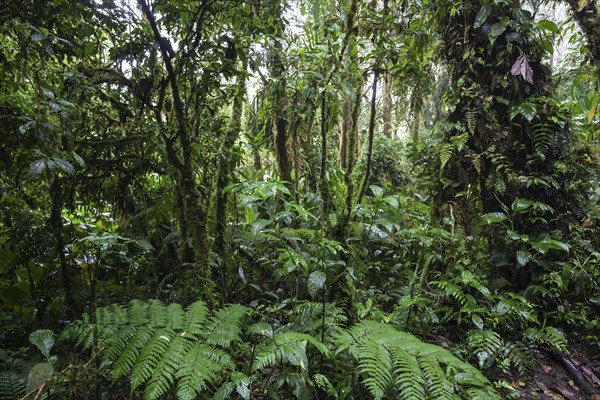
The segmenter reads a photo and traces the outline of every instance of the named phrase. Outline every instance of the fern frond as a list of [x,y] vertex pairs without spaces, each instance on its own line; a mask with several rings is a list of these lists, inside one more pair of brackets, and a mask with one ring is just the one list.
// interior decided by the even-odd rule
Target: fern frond
[[[460,399],[459,393],[469,393],[469,389],[481,389],[470,391],[474,396],[483,393],[487,394],[487,399],[501,399],[490,383],[474,366],[464,362],[442,347],[423,342],[411,334],[399,331],[387,324],[370,321],[363,321],[349,329],[338,332],[333,338],[337,348],[336,354],[347,351],[350,356],[356,360],[358,369],[363,377],[363,382],[370,394],[376,399],[389,398],[391,393],[399,393],[398,398],[419,400]],[[468,394],[466,398],[472,398]]]
[[399,389],[403,395],[403,398],[416,400],[425,398],[425,391],[426,381],[420,376],[414,376],[413,371],[418,370],[419,367],[417,359],[402,348],[394,347],[391,351],[393,355],[394,363],[394,368],[393,372],[396,378],[394,383]]
[[201,301],[197,301],[188,306],[186,311],[184,325],[186,331],[193,335],[198,334],[203,331],[203,326],[206,320],[208,313],[208,309],[205,302]]
[[427,384],[427,390],[429,394],[429,398],[439,400],[461,400],[454,392],[454,388],[452,383],[448,378],[436,358],[425,356],[420,356],[418,359],[419,365],[423,373],[424,378]]
[[546,156],[549,152],[551,148],[555,145],[556,141],[556,135],[554,127],[552,125],[545,122],[543,122],[532,125],[529,135],[532,142],[533,148],[536,153],[540,158],[541,160],[545,160]]
[[233,369],[235,366],[230,356],[223,350],[203,344],[197,344],[192,347],[190,352],[185,357],[182,363],[178,366],[179,370],[176,375],[178,380],[177,389],[177,397],[182,400],[192,400],[197,398],[198,394],[202,392],[208,385],[217,381],[223,369]]
[[[234,369],[235,366],[231,358],[222,348],[227,348],[233,343],[241,341],[241,320],[248,311],[246,307],[235,305],[218,310],[211,318],[205,304],[201,301],[194,303],[185,309],[177,304],[166,305],[156,300],[152,300],[144,302],[135,300],[126,306],[114,305],[97,309],[97,332],[100,346],[107,348],[102,359],[111,366],[113,379],[118,379],[128,375],[132,390],[145,386],[145,398],[152,400],[162,398],[175,387],[179,399],[196,399],[208,385],[217,381],[222,375],[223,369]],[[62,334],[61,338],[72,340],[88,348],[92,346],[93,326],[87,316],[80,321],[73,322]]]
[[[294,322],[289,327],[290,330],[307,333],[320,333],[323,328],[323,303],[307,302],[301,304],[296,308],[297,316]],[[325,306],[325,331],[331,333],[336,326],[339,326],[347,320],[341,308],[331,303],[327,303]]]
[[492,358],[504,347],[504,343],[501,338],[496,332],[488,330],[481,331],[477,330],[468,331],[467,338],[467,344],[471,350],[475,353],[479,361],[479,367],[483,367],[488,364],[488,360]]
[[241,326],[242,317],[248,313],[249,309],[246,307],[239,305],[230,305],[216,312],[214,316],[210,320],[205,329],[204,337],[206,338],[207,343],[224,347],[228,347],[234,342],[240,342]]
[[299,366],[303,369],[308,369],[308,358],[306,354],[306,345],[309,343],[319,350],[324,355],[328,354],[328,350],[326,346],[310,335],[296,332],[285,332],[277,334],[273,337],[272,341],[258,351],[254,364],[254,370],[260,370],[264,368],[281,364],[288,363],[295,366]]
[[3,372],[0,372],[0,399],[5,400],[19,399],[24,395],[26,390],[25,381],[25,377],[13,371],[7,371]]
[[366,341],[360,345],[360,351],[358,356],[359,364],[359,371],[364,377],[363,382],[375,400],[378,400],[383,398],[389,389],[392,381],[393,364],[391,354],[385,347],[374,341]]
[[108,349],[106,356],[107,359],[115,361],[113,365],[113,379],[117,379],[129,373],[138,359],[141,351],[146,345],[152,336],[153,330],[148,327],[136,328],[131,326],[131,329],[136,330],[135,335],[130,339],[125,347],[119,352],[113,351],[121,346],[113,346],[107,343]]
[[172,338],[168,333],[161,330],[154,333],[154,334],[146,344],[140,353],[139,357],[135,362],[131,372],[131,378],[130,378],[132,389],[135,389],[150,379],[156,371],[156,367],[159,363],[161,358],[164,354]]

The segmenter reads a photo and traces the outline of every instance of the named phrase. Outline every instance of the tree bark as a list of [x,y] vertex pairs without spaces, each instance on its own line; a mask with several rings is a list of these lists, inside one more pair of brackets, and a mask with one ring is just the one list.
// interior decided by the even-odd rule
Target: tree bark
[[389,74],[386,74],[383,81],[383,97],[382,114],[383,124],[382,128],[384,136],[391,139],[392,137],[392,102],[390,82],[391,78]]
[[585,2],[577,0],[564,0],[570,8],[574,18],[582,30],[586,37],[588,44],[588,49],[594,66],[598,75],[597,82],[598,86],[600,86],[600,15],[595,0],[589,0]]
[[241,65],[241,72],[237,78],[237,92],[232,105],[231,120],[229,128],[226,132],[222,148],[222,153],[219,162],[219,169],[217,181],[216,196],[215,246],[217,254],[223,257],[225,254],[225,233],[227,214],[227,208],[229,201],[229,197],[225,190],[231,179],[232,163],[232,149],[241,131],[242,110],[246,89],[246,81],[247,59],[243,54]]
[[282,43],[281,39],[284,32],[284,26],[282,18],[282,7],[280,3],[277,8],[276,23],[276,30],[272,58],[271,73],[275,86],[274,96],[275,112],[274,120],[275,128],[275,148],[280,178],[285,181],[291,184],[291,168],[287,142],[288,138],[287,104],[286,89],[287,83],[285,77],[285,66],[281,58],[283,53]]
[[327,144],[328,124],[327,101],[327,95],[325,89],[321,94],[321,123],[320,127],[321,131],[321,149],[320,172],[319,182],[322,201],[322,211],[324,214],[328,212],[330,199],[329,187],[326,180],[327,166],[327,155],[328,151]]
[[210,274],[208,261],[209,257],[209,250],[207,241],[206,216],[200,204],[200,195],[196,186],[192,153],[193,149],[187,126],[188,121],[179,87],[178,76],[172,62],[173,49],[168,39],[162,37],[158,28],[155,17],[146,0],[138,0],[138,3],[150,25],[155,39],[159,45],[173,97],[173,107],[177,121],[176,136],[181,147],[183,161],[173,151],[169,158],[171,162],[178,171],[179,188],[181,192],[182,206],[183,210],[181,223],[184,243],[184,261],[194,265],[200,279],[204,280],[208,291],[211,291]]
[[376,116],[376,109],[377,87],[378,83],[379,71],[375,69],[374,73],[372,93],[370,115],[368,138],[367,160],[365,173],[361,187],[358,197],[357,204],[361,202],[364,195],[369,182],[371,170],[373,147]]

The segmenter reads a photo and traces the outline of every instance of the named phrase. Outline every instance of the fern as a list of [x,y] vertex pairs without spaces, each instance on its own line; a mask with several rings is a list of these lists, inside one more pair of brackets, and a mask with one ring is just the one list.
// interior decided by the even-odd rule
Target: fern
[[543,122],[532,125],[529,135],[532,142],[533,148],[538,157],[543,161],[544,161],[549,152],[552,147],[556,145],[556,137],[555,128],[550,124]]
[[489,366],[494,357],[505,346],[501,338],[496,332],[488,330],[473,330],[467,333],[467,344],[472,352],[477,356],[480,368]]
[[[177,304],[165,305],[158,301],[152,300],[147,302],[133,301],[127,306],[113,305],[97,310],[97,339],[99,347],[107,349],[104,355],[104,361],[111,364],[112,375],[115,380],[128,375],[132,390],[143,387],[147,399],[159,399],[174,388],[179,399],[186,400],[195,399],[209,384],[214,383],[221,377],[223,369],[234,369],[235,365],[229,355],[224,349],[241,340],[241,321],[249,309],[239,305],[234,305],[218,310],[211,317],[204,302],[196,302],[185,309]],[[70,325],[63,333],[62,338],[73,340],[85,348],[92,348],[94,330],[88,316]]]
[[450,142],[443,145],[440,150],[440,162],[441,164],[440,169],[443,170],[446,165],[452,158],[456,152],[461,152],[465,147],[467,143],[469,137],[467,133],[463,133],[461,134],[450,137]]
[[13,371],[6,371],[4,372],[0,372],[0,400],[7,400],[20,399],[25,393],[26,389],[24,376]]
[[390,398],[390,393],[399,393],[395,398],[420,400],[429,399],[473,399],[478,398],[501,399],[490,383],[477,369],[457,358],[444,348],[423,342],[411,334],[399,331],[387,324],[370,321],[364,321],[349,329],[340,331],[334,338],[337,349],[336,354],[346,352],[356,361],[365,386],[374,399]]
[[288,363],[292,365],[301,367],[304,370],[308,368],[308,358],[306,354],[306,345],[309,343],[319,350],[320,353],[326,355],[330,352],[327,347],[313,337],[307,334],[295,332],[283,332],[275,335],[270,343],[260,349],[254,362],[254,370],[260,370],[264,368],[281,364]]

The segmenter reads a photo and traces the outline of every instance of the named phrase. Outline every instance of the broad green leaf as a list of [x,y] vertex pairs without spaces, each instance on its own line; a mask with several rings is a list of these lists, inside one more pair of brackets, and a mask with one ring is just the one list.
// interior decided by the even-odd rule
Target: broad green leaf
[[500,212],[491,212],[493,213],[488,213],[481,216],[481,218],[485,223],[490,224],[502,222],[508,219],[508,218],[504,213]]
[[384,198],[384,201],[392,207],[394,208],[398,208],[399,206],[398,200],[396,197],[392,196],[388,196]]
[[30,334],[29,339],[30,343],[36,346],[44,356],[44,357],[48,358],[51,350],[55,342],[54,334],[52,330],[45,329],[41,329],[35,331]]
[[537,242],[531,242],[532,247],[539,252],[543,254],[547,252],[547,251],[551,249],[560,250],[567,252],[569,252],[570,246],[566,243],[551,239],[547,239]]
[[255,237],[267,226],[270,224],[270,220],[261,219],[259,219],[252,223],[252,232]]
[[503,23],[499,22],[494,24],[493,24],[490,29],[490,34],[489,32],[490,37],[494,39],[501,35],[506,29],[506,25]]
[[552,55],[554,54],[554,46],[552,42],[548,39],[542,39],[538,42],[543,49],[544,50],[549,54]]
[[474,325],[478,327],[479,329],[483,330],[484,325],[483,322],[482,318],[478,315],[477,314],[473,314],[471,318]]
[[527,251],[523,250],[519,250],[516,255],[518,264],[521,266],[525,266],[529,261],[531,258],[531,253]]
[[319,291],[323,288],[326,281],[326,274],[322,271],[313,271],[308,278],[308,290],[310,295],[314,297]]
[[473,28],[476,29],[480,28],[487,19],[489,16],[491,12],[491,6],[486,4],[484,4],[476,16]]
[[373,194],[375,197],[380,198],[383,196],[384,192],[383,188],[380,187],[375,185],[370,185],[370,188],[373,193]]
[[552,21],[545,19],[537,22],[537,26],[543,29],[551,32],[556,34],[560,34],[560,29],[557,25],[557,24]]
[[519,213],[526,210],[531,207],[532,203],[531,201],[524,199],[518,198],[513,201],[513,202],[511,206],[512,211],[516,213]]
[[507,237],[514,241],[516,241],[520,240],[520,235],[516,232],[512,230],[507,230]]
[[31,369],[28,375],[27,382],[27,386],[26,390],[28,393],[33,391],[38,388],[43,384],[50,378],[51,378],[54,372],[54,369],[52,364],[48,362],[42,362],[34,365]]

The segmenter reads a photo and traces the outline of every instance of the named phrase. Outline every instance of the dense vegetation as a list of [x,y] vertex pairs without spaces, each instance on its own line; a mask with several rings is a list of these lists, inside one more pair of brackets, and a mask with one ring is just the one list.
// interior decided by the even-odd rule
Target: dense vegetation
[[[564,358],[573,342],[592,352],[599,352],[600,328],[600,192],[598,147],[600,133],[600,12],[595,0],[536,1],[492,0],[339,0],[55,0],[46,2],[5,0],[0,7],[0,399],[209,399],[477,399],[516,398],[538,367],[538,358],[544,351]],[[583,398],[594,398],[596,388],[574,379]]]

